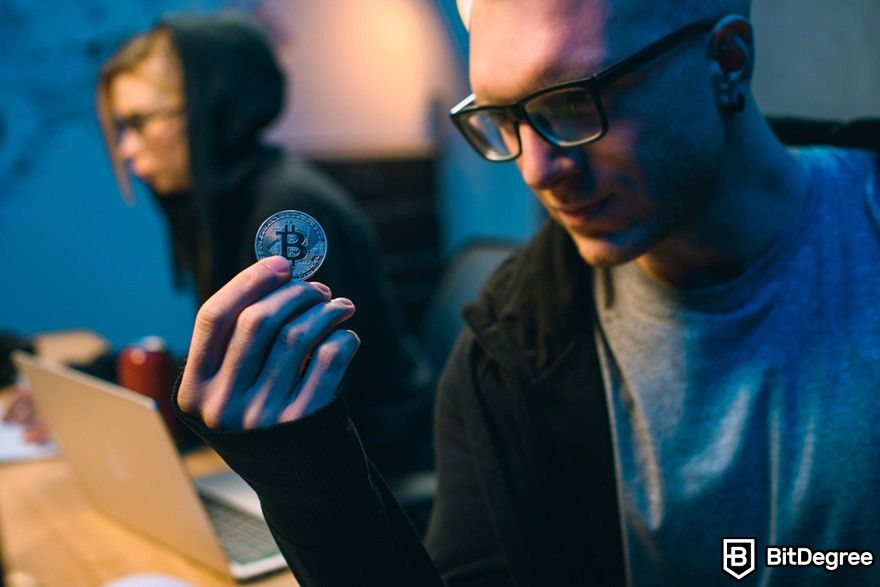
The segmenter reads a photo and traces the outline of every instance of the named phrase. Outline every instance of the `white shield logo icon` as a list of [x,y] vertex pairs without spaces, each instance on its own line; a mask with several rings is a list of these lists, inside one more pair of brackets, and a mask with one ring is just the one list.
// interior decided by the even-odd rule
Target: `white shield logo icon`
[[722,554],[723,560],[722,569],[727,573],[737,580],[741,580],[755,570],[755,560],[756,538],[723,538],[723,545]]

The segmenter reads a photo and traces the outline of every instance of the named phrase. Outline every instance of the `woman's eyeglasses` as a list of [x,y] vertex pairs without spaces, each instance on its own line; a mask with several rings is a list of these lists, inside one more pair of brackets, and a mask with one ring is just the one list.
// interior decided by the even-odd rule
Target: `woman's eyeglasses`
[[151,120],[157,118],[174,116],[183,113],[183,107],[176,106],[174,107],[165,107],[146,112],[133,113],[119,118],[115,120],[116,132],[117,140],[121,140],[123,134],[128,130],[142,136],[145,127]]

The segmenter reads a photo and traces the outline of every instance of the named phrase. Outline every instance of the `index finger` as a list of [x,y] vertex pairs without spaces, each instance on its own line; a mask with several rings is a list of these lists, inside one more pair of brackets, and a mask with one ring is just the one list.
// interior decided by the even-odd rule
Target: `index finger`
[[218,369],[238,316],[242,310],[288,282],[290,278],[290,263],[282,256],[272,256],[261,260],[240,272],[203,304],[196,317],[190,348],[188,363],[198,374],[213,373]]

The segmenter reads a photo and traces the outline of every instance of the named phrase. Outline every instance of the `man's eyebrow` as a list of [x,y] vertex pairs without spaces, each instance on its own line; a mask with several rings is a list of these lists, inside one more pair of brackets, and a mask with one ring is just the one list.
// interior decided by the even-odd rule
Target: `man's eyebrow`
[[532,91],[586,77],[588,77],[600,70],[596,67],[586,67],[575,70],[568,68],[563,69],[556,64],[551,63],[534,75],[535,86]]
[[593,76],[601,72],[622,57],[611,58],[602,52],[596,51],[591,51],[592,55],[584,57],[576,69],[572,69],[572,65],[570,61],[562,68],[556,63],[548,63],[546,67],[537,73],[535,78],[540,87],[546,87]]
[[514,103],[526,96],[546,88],[566,83],[572,81],[590,77],[601,71],[601,68],[595,67],[590,67],[586,71],[573,73],[569,72],[565,73],[557,72],[550,68],[538,74],[536,78],[534,87],[527,92],[513,99],[497,100],[499,99],[487,99],[474,93],[476,97],[475,104],[480,105],[501,105]]
[[587,78],[599,73],[616,61],[606,59],[602,51],[589,51],[589,57],[585,56],[581,65],[573,70],[571,62],[561,63],[557,61],[549,61],[539,68],[535,67],[529,76],[533,81],[532,87],[526,92],[512,98],[500,98],[492,95],[486,96],[478,93],[472,89],[472,93],[476,96],[475,104],[487,106],[511,104],[516,102],[524,97],[542,89],[572,81]]

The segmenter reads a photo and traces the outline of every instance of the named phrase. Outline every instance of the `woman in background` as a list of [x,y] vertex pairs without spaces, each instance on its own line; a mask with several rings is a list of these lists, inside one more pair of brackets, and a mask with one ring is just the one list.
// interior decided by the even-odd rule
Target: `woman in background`
[[128,41],[102,68],[97,87],[97,109],[111,160],[124,197],[133,200],[130,173],[143,182],[159,204],[170,232],[177,287],[193,287],[201,303],[234,275],[254,262],[254,236],[265,218],[280,210],[297,209],[312,215],[323,227],[328,237],[328,255],[314,279],[330,287],[334,296],[351,298],[359,310],[346,324],[360,335],[362,343],[342,390],[367,452],[382,473],[391,478],[413,471],[431,468],[433,457],[431,422],[433,384],[430,369],[405,329],[382,263],[377,241],[362,213],[342,189],[313,168],[261,140],[263,131],[279,114],[284,103],[284,78],[264,32],[245,19],[228,16],[187,15],[164,19],[151,30]]

